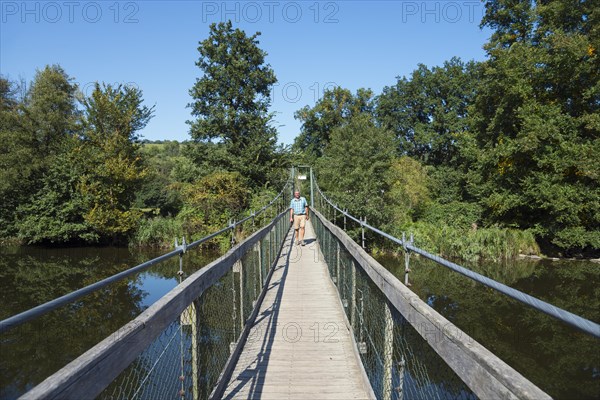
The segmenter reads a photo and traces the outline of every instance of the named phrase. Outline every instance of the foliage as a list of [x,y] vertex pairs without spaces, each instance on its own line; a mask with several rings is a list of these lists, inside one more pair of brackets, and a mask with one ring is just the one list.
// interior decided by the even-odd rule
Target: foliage
[[339,87],[325,91],[322,97],[313,108],[306,106],[295,112],[294,117],[302,122],[301,133],[294,141],[294,150],[302,152],[310,160],[322,156],[326,147],[330,141],[331,132],[336,128],[346,125],[352,118],[358,115],[368,115],[373,113],[373,92],[368,89],[359,88],[354,96],[349,90]]
[[77,145],[76,139],[71,138],[64,150],[64,154],[57,156],[42,179],[43,185],[33,198],[28,202],[21,204],[18,208],[19,219],[15,224],[18,230],[18,236],[27,244],[44,243],[97,242],[99,237],[90,224],[85,221],[83,217],[86,210],[83,196],[77,189],[83,166],[76,159],[72,151]]
[[276,131],[270,124],[272,117],[268,112],[270,101],[270,90],[276,79],[274,72],[265,62],[266,52],[258,47],[258,33],[249,37],[241,29],[233,29],[231,21],[225,23],[211,24],[209,37],[201,42],[198,48],[200,57],[196,64],[203,71],[203,76],[197,80],[190,93],[194,101],[189,105],[196,120],[189,121],[191,136],[205,147],[217,147],[220,151],[204,151],[200,160],[206,162],[213,167],[217,167],[229,171],[236,171],[254,184],[260,186],[270,181],[269,173],[279,164],[280,158],[276,151]]
[[181,239],[184,236],[183,231],[183,224],[181,219],[170,217],[158,217],[147,219],[142,219],[131,239],[129,243],[130,246],[147,247],[153,247],[168,248],[173,246],[175,238]]
[[392,133],[374,125],[369,116],[365,115],[359,115],[352,119],[348,124],[333,130],[330,142],[325,149],[324,155],[319,161],[318,167],[319,174],[318,178],[321,186],[337,202],[348,209],[351,214],[367,218],[370,223],[376,225],[380,224],[387,219],[384,196],[388,189],[385,178],[386,174],[390,167],[395,153],[395,144]]
[[95,238],[81,217],[81,199],[76,195],[75,184],[80,172],[74,163],[71,154],[75,139],[75,133],[79,128],[79,112],[76,106],[76,94],[77,86],[72,84],[71,79],[60,66],[48,66],[37,73],[24,101],[20,103],[13,98],[8,103],[2,102],[14,112],[1,119],[7,124],[1,130],[8,152],[1,156],[3,166],[0,192],[6,200],[1,219],[6,223],[8,229],[4,229],[4,235],[14,235],[28,243],[51,242],[61,242]]
[[419,216],[425,206],[430,200],[428,184],[428,177],[425,168],[417,161],[409,157],[405,156],[398,159],[393,160],[385,178],[389,189],[385,195],[387,208],[391,215],[389,219],[389,223],[394,224],[402,224],[415,219]]
[[[513,16],[506,1],[491,1],[483,24],[500,29],[488,46],[491,58],[483,65],[482,80],[471,114],[475,131],[477,160],[469,177],[470,193],[479,199],[486,209],[487,222],[532,229],[538,237],[572,253],[579,254],[586,249],[600,249],[600,171],[597,161],[600,157],[600,117],[600,71],[593,26],[597,14],[586,1],[573,9],[561,0],[538,4],[525,14],[532,24],[521,22],[526,18]],[[515,29],[520,32],[515,40],[505,40]]]
[[184,206],[178,217],[182,222],[183,229],[187,236],[195,240],[215,232],[228,225],[232,219],[236,217],[247,208],[250,200],[250,191],[241,175],[236,172],[216,172],[201,178],[196,182],[183,185],[182,190],[184,201]]
[[377,99],[376,115],[379,122],[396,133],[399,145],[399,154],[408,155],[424,163],[431,165],[457,165],[460,160],[461,141],[469,129],[468,122],[468,107],[475,95],[475,84],[478,74],[478,65],[473,62],[465,63],[457,58],[453,58],[441,67],[428,68],[421,64],[411,75],[410,79],[404,78],[398,80],[395,86],[385,87],[382,94]]
[[153,109],[142,105],[143,100],[141,91],[135,88],[97,84],[90,98],[83,101],[86,111],[81,146],[77,149],[85,163],[85,170],[78,187],[86,202],[86,211],[84,218],[97,232],[115,242],[121,239],[135,227],[142,212],[131,208],[134,198],[135,189],[140,185],[142,179],[147,172],[142,165],[138,146],[135,142],[138,130],[143,128],[152,117]]

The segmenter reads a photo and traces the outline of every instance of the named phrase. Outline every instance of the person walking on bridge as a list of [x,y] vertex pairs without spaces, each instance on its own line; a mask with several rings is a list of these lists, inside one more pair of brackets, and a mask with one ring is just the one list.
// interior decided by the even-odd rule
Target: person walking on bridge
[[295,234],[296,245],[300,244],[303,246],[305,245],[304,240],[305,227],[305,223],[309,218],[309,209],[308,204],[305,198],[300,196],[300,193],[297,189],[294,193],[294,197],[290,203],[290,223],[293,223]]

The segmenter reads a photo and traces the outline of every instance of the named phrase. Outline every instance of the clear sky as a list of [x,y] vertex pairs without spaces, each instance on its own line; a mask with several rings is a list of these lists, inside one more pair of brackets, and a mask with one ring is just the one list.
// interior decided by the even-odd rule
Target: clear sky
[[84,92],[89,93],[94,81],[135,85],[143,90],[146,104],[156,106],[155,116],[141,134],[148,140],[170,139],[189,140],[187,120],[191,118],[187,104],[191,101],[189,90],[202,72],[195,66],[198,42],[207,37],[210,23],[229,20],[250,35],[260,30],[260,47],[268,53],[267,61],[274,70],[279,82],[273,89],[271,111],[276,113],[274,124],[278,129],[280,142],[290,145],[300,130],[300,123],[293,118],[294,112],[305,105],[314,105],[325,88],[336,85],[355,91],[362,87],[371,88],[377,95],[386,86],[395,85],[396,77],[410,74],[420,63],[430,66],[440,65],[455,55],[465,60],[482,60],[486,57],[482,47],[491,33],[478,27],[485,7],[479,0],[469,1],[224,1],[10,1],[0,0],[0,74],[11,79],[23,78],[30,83],[36,71],[48,64],[60,64]]

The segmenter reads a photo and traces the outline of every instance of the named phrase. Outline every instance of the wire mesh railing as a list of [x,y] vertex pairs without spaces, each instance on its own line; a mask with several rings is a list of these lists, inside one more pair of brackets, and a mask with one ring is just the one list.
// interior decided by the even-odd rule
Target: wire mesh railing
[[365,230],[368,230],[402,247],[405,255],[405,283],[408,284],[410,254],[414,253],[422,256],[490,288],[514,299],[532,308],[542,312],[579,330],[600,339],[600,324],[594,322],[541,300],[456,264],[441,257],[414,246],[412,238],[408,239],[404,237],[400,239],[367,224],[366,218],[357,218],[348,213],[348,211],[340,208],[324,195],[315,181],[316,195],[315,203],[320,211],[322,210],[327,219],[336,222],[336,218],[343,218],[345,226],[347,218],[359,225],[361,246],[365,248]]
[[[179,285],[133,320],[25,394],[24,398],[86,398],[119,399],[208,398],[217,382],[237,343],[242,338],[247,320],[254,309],[289,226],[286,219],[289,196],[289,183],[268,205],[240,220],[204,238],[189,244],[184,242],[173,251],[65,296],[3,321],[1,326],[4,331],[23,324],[86,295],[168,259],[179,256],[180,266]],[[229,231],[233,247],[224,255],[183,280],[182,264],[189,250]],[[236,246],[236,227],[265,222],[265,226]]]
[[166,328],[97,398],[102,399],[153,399],[176,398],[203,399],[209,398],[221,375],[226,364],[233,353],[247,321],[253,311],[268,277],[270,267],[274,262],[289,225],[280,213],[273,228],[261,239],[242,254],[232,265],[228,272],[194,299],[181,315]]
[[376,397],[380,399],[476,399],[477,397],[405,318],[389,302],[383,293],[348,250],[325,225],[320,214],[312,213],[318,217],[312,219],[323,256],[328,266],[330,275],[336,286],[347,318],[355,339],[362,363]]

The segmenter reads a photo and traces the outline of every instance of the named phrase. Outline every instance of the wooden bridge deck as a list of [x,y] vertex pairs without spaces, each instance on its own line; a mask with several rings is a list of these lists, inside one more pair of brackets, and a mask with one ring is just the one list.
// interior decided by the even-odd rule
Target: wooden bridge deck
[[358,399],[369,399],[370,387],[366,387],[356,351],[346,324],[341,304],[316,241],[310,221],[306,227],[306,247],[290,245],[292,232],[288,236],[257,317],[222,398],[229,399],[337,399],[341,400]]

